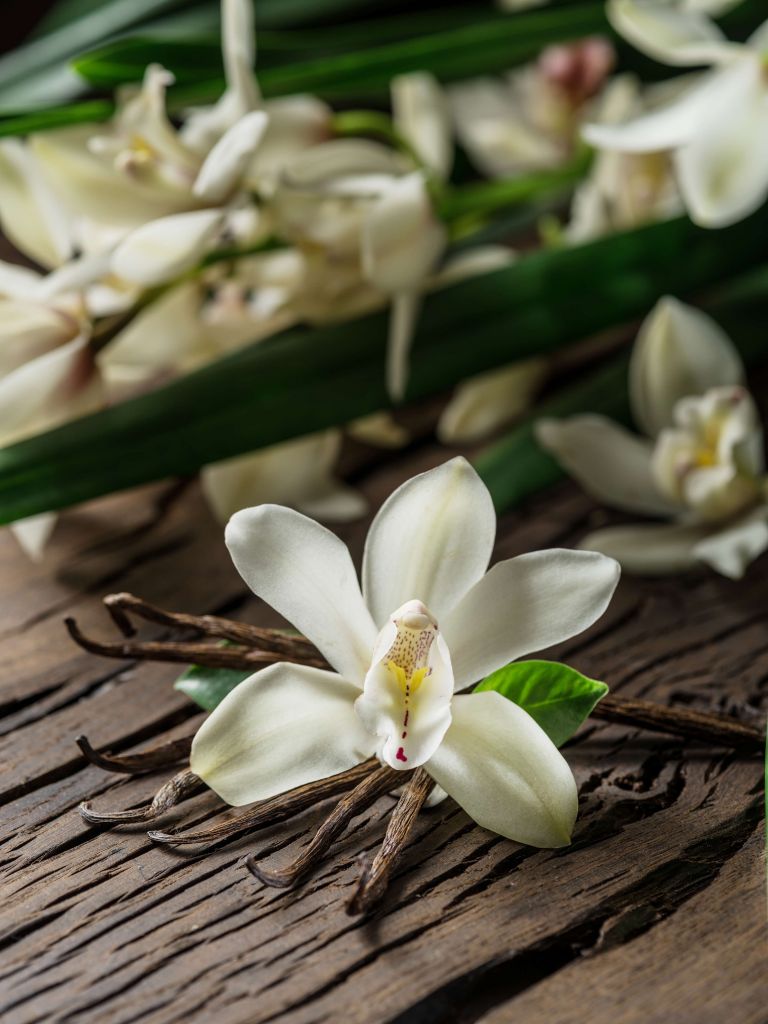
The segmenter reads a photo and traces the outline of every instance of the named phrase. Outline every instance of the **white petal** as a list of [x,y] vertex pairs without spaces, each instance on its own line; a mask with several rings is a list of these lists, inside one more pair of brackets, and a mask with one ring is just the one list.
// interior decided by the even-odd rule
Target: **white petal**
[[225,539],[236,568],[250,588],[316,645],[332,666],[344,677],[360,686],[370,665],[376,630],[361,595],[354,567],[348,549],[338,537],[312,520],[290,509],[275,505],[263,505],[236,513],[227,526]]
[[201,168],[193,187],[194,195],[207,202],[216,203],[223,201],[239,184],[241,179],[264,135],[268,124],[268,116],[262,111],[254,111],[245,115],[228,130],[211,150]]
[[[434,754],[450,724],[454,683],[449,653],[439,632],[433,635],[426,665],[422,666],[415,677],[406,672],[400,674],[389,659],[399,630],[393,620],[385,626],[377,643],[373,664],[365,679],[363,694],[356,700],[355,709],[366,729],[382,741],[378,756],[393,769],[406,770],[421,766]],[[410,608],[423,608],[420,602],[409,602],[393,614],[394,621]]]
[[760,58],[740,63],[720,75],[721,89],[711,104],[707,123],[686,146],[676,154],[676,166],[680,189],[692,220],[705,227],[722,227],[743,219],[759,207],[768,195],[768,93],[764,79],[764,68]]
[[385,501],[371,525],[366,541],[362,575],[365,598],[377,625],[381,627],[393,611],[409,600],[418,599],[440,620],[484,574],[494,543],[496,518],[490,494],[478,475],[464,458],[455,459],[407,481]]
[[703,13],[688,9],[639,0],[610,0],[607,6],[607,15],[614,29],[640,50],[660,62],[675,66],[697,65],[714,62],[727,58],[733,46],[727,40],[716,24]]
[[34,300],[37,296],[43,276],[30,268],[0,260],[0,296],[15,299]]
[[370,281],[387,293],[412,292],[424,280],[433,268],[445,245],[446,235],[444,227],[436,220],[425,181],[420,173],[414,173],[392,181],[378,200],[372,204],[363,222],[361,243],[363,272]]
[[[759,53],[764,53],[768,48],[768,20],[766,20],[754,31],[748,39],[746,45]],[[728,6],[735,6],[734,0],[728,0]],[[735,2],[740,2],[740,0],[735,0]]]
[[471,278],[483,274],[507,267],[517,259],[517,254],[507,246],[487,244],[477,246],[448,258],[430,280],[430,287],[436,290]]
[[675,148],[693,140],[709,119],[711,105],[720,92],[722,73],[718,72],[705,75],[678,98],[658,109],[620,125],[591,123],[582,129],[582,136],[589,144],[598,148],[613,149],[625,152],[656,152]]
[[268,126],[264,137],[250,165],[247,178],[263,193],[272,191],[279,175],[290,166],[297,157],[305,151],[326,141],[331,133],[332,110],[315,96],[303,95],[276,97],[266,101],[263,107],[269,118]]
[[391,84],[393,118],[396,127],[413,149],[426,167],[442,178],[447,178],[450,172],[453,156],[449,107],[445,96],[438,81],[432,74],[425,72],[413,72],[393,78]]
[[227,803],[237,806],[269,798],[294,788],[340,773],[359,763],[374,752],[375,742],[365,731],[354,712],[354,701],[360,690],[333,673],[299,665],[277,664],[258,672],[238,685],[209,716],[195,736],[190,757],[190,768]]
[[346,426],[346,433],[356,441],[376,447],[388,449],[396,449],[404,446],[410,439],[410,432],[395,420],[390,412],[384,411],[377,413],[371,414],[354,421]]
[[629,368],[629,387],[633,414],[639,425],[651,437],[656,437],[662,429],[672,424],[675,405],[683,397],[701,394],[714,386],[740,384],[744,379],[744,370],[739,354],[725,333],[714,320],[705,313],[670,296],[664,296],[656,305],[643,322],[634,345]]
[[101,381],[94,364],[87,337],[83,335],[26,363],[0,379],[0,447],[58,425],[68,420],[92,411],[100,405],[103,399]]
[[437,436],[443,444],[473,443],[482,440],[503,425],[520,416],[527,411],[549,372],[549,362],[543,358],[534,358],[467,379],[458,386],[441,416],[437,426]]
[[200,316],[201,298],[199,284],[194,281],[186,281],[180,285],[170,289],[139,312],[126,328],[107,346],[99,353],[98,360],[109,383],[118,385],[149,380],[161,373],[176,372],[188,372],[215,357],[217,350]]
[[561,847],[569,844],[578,809],[578,794],[574,778],[566,761],[544,732],[524,710],[498,693],[487,692],[454,698],[452,723],[439,749],[426,766],[430,775],[481,826],[515,841],[543,848]]
[[421,303],[421,296],[413,292],[400,292],[393,297],[390,315],[387,350],[386,377],[388,394],[393,401],[399,401],[403,399],[407,387],[410,363],[410,352],[416,320]]
[[768,548],[768,508],[761,507],[724,529],[713,533],[696,544],[693,550],[694,557],[724,575],[732,579],[741,579],[749,564]]
[[0,377],[75,338],[80,330],[80,324],[74,316],[42,303],[26,300],[0,299]]
[[45,548],[56,524],[58,517],[56,512],[45,512],[15,522],[10,525],[11,530],[22,549],[32,561],[37,562],[42,560]]
[[547,419],[538,421],[535,428],[536,438],[543,447],[551,452],[564,469],[575,478],[588,494],[612,507],[654,515],[666,515],[675,511],[676,506],[660,494],[652,472],[652,444],[647,440],[631,433],[607,418],[596,415],[580,415],[561,420]]
[[204,467],[201,479],[203,489],[219,521],[225,523],[235,512],[261,503],[272,503],[293,507],[315,518],[352,518],[364,514],[367,505],[360,494],[336,481],[332,471],[338,457],[341,435],[335,430],[292,440],[245,455],[223,461]]
[[580,546],[587,550],[601,553],[617,560],[624,571],[634,574],[649,575],[663,575],[681,572],[697,564],[693,549],[708,533],[707,528],[685,525],[669,525],[641,524],[632,526],[607,528],[590,533],[581,542]]
[[69,258],[73,250],[73,233],[71,216],[64,208],[43,175],[30,146],[14,138],[0,142],[0,216],[4,232],[18,249],[45,267],[53,267]]
[[552,549],[525,554],[496,564],[451,612],[441,625],[451,654],[457,690],[480,680],[491,672],[524,655],[539,651],[577,635],[597,621],[606,610],[619,579],[619,567],[615,561],[592,552]]
[[253,71],[255,56],[254,6],[251,0],[222,0],[222,41],[223,57],[228,90],[237,96],[243,113],[254,108],[260,100],[259,90]]
[[172,215],[149,222],[128,235],[117,247],[112,256],[112,271],[128,281],[148,286],[164,283],[196,265],[208,251],[223,221],[222,210],[201,210]]

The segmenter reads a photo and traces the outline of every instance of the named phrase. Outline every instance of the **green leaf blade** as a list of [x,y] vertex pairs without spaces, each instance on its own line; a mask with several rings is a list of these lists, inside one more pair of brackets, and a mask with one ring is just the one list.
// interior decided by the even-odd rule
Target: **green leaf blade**
[[555,745],[559,747],[573,736],[608,690],[606,683],[591,679],[564,664],[541,660],[512,663],[496,671],[476,686],[473,692],[497,692],[525,710],[547,734]]
[[183,693],[204,710],[211,711],[238,685],[254,673],[249,670],[240,670],[192,665],[184,672],[174,684],[174,688]]

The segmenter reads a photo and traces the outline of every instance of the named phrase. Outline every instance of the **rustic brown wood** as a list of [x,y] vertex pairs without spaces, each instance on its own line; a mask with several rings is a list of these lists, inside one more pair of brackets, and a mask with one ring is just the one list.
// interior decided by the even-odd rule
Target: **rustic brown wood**
[[[393,807],[387,795],[358,818],[311,877],[289,893],[260,886],[241,866],[254,837],[236,834],[193,854],[153,843],[140,825],[93,829],[76,812],[81,801],[127,808],[144,806],[168,774],[111,775],[84,760],[73,740],[83,732],[111,756],[125,756],[190,734],[204,716],[171,686],[178,667],[103,660],[74,647],[61,622],[72,615],[87,635],[101,636],[111,626],[100,599],[114,590],[135,592],[159,607],[240,619],[266,627],[285,625],[247,592],[227,557],[221,535],[194,486],[181,490],[166,486],[111,498],[64,515],[44,566],[29,565],[6,533],[0,537],[0,633],[4,642],[0,681],[0,782],[2,859],[0,1018],[14,1021],[170,1024],[212,1020],[224,1024],[397,1021],[406,1024],[479,1021],[695,1024],[763,1024],[767,995],[761,765],[757,759],[620,724],[590,721],[565,752],[580,786],[580,816],[570,849],[533,851],[482,831],[450,801],[419,815],[384,902],[370,919],[349,918],[344,906],[359,877],[359,859],[376,853]],[[767,581],[764,558],[737,584],[704,572],[669,580],[623,580],[611,610],[590,632],[550,651],[622,695],[697,710],[716,710],[762,726],[768,699]],[[500,523],[497,559],[538,547],[570,544],[604,518],[574,487],[566,484]],[[353,474],[375,507],[403,478],[441,460],[446,454],[424,445],[381,465],[365,464]],[[259,831],[259,854],[287,863],[298,855],[329,810],[326,803]],[[165,827],[190,832],[239,817],[206,791],[169,810]],[[366,523],[342,531],[359,558]],[[165,625],[148,625],[148,639],[163,639]]]

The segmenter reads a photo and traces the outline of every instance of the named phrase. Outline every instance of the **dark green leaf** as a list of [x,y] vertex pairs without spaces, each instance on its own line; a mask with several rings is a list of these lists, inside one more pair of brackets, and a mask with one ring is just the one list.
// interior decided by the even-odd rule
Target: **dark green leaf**
[[[0,522],[8,522],[166,476],[191,474],[205,464],[360,417],[388,406],[383,378],[388,316],[382,313],[339,325],[313,329],[294,329],[241,351],[158,390],[0,451]],[[660,295],[670,292],[683,297],[749,267],[763,257],[768,208],[748,220],[720,232],[700,229],[681,219],[606,238],[582,247],[533,253],[506,268],[431,294],[425,302],[414,345],[409,397],[416,398],[440,392],[469,375],[536,354],[545,354],[598,331],[645,315]],[[765,315],[750,307],[755,326],[764,323]],[[762,278],[755,287],[764,299],[768,292]],[[497,484],[510,474],[507,466],[494,477]],[[764,330],[759,339],[764,348],[768,343]]]
[[254,673],[253,672],[221,668],[215,668],[193,665],[184,672],[174,684],[174,688],[182,692],[207,712],[213,710],[237,685]]
[[541,727],[558,747],[567,741],[577,730],[608,690],[607,684],[593,680],[564,664],[539,660],[512,663],[492,674],[475,687],[474,692],[495,691],[522,707]]

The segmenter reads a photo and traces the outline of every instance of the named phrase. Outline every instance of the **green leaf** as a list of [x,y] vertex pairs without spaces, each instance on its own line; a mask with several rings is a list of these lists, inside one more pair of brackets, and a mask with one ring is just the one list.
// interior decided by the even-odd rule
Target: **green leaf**
[[[209,463],[351,420],[388,406],[384,378],[388,315],[381,313],[339,325],[316,328],[296,328],[235,353],[165,387],[0,451],[0,522],[6,522],[168,476],[190,474]],[[507,268],[472,279],[427,296],[415,339],[409,397],[414,399],[441,392],[470,375],[537,354],[545,354],[601,330],[645,315],[660,296],[670,292],[683,298],[763,259],[768,207],[744,222],[722,231],[699,230],[684,218],[613,236],[580,247],[531,253]],[[748,307],[756,326],[765,322],[765,274],[754,285],[764,305]],[[501,484],[511,475],[508,463],[494,477]],[[764,330],[756,343],[768,346]]]
[[496,671],[476,686],[474,692],[495,691],[523,708],[547,734],[558,748],[574,734],[608,690],[606,683],[593,680],[564,664],[541,660],[512,663]]
[[182,692],[206,711],[211,711],[240,683],[252,675],[252,671],[237,670],[222,668],[214,668],[192,665],[181,675],[173,687]]

